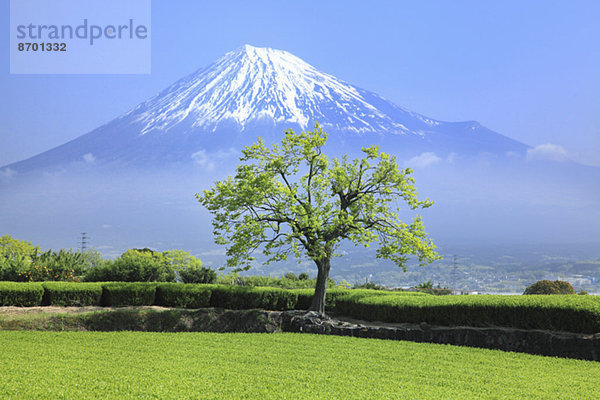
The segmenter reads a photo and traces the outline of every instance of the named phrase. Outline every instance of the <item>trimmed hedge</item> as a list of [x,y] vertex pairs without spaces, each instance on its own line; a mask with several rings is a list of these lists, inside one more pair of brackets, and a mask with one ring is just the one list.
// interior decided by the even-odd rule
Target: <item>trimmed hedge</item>
[[490,295],[476,296],[429,296],[425,297],[405,296],[359,296],[350,294],[337,300],[335,312],[365,320],[398,323],[416,323],[425,322],[433,325],[454,326],[500,326],[527,329],[540,329],[581,333],[593,333],[600,332],[600,299],[595,296],[557,295],[513,296]]
[[[346,303],[350,298],[355,299],[362,298],[368,296],[374,297],[381,296],[408,296],[415,297],[430,296],[429,294],[420,292],[393,291],[389,291],[366,289],[342,289],[334,288],[326,291],[326,296],[325,303],[327,311],[337,313],[344,313],[345,309],[339,309],[338,304],[340,300]],[[311,304],[314,292],[314,289],[295,289],[291,291],[297,294],[298,300],[295,309],[304,310],[309,308]]]
[[[326,306],[328,312],[365,320],[398,323],[426,323],[445,326],[499,326],[526,329],[541,329],[582,333],[600,333],[600,296],[556,295],[514,296],[487,295],[477,296],[434,296],[416,292],[395,292],[360,289],[334,289],[327,291]],[[46,283],[26,283],[0,282],[0,305],[32,306],[41,305],[44,290],[44,304],[61,305],[97,305],[98,286],[102,286],[101,306],[124,306],[157,305],[176,308],[199,308],[208,306],[229,309],[251,309],[255,308],[272,310],[309,309],[314,289],[300,289],[290,290],[268,287],[246,287],[222,285],[160,283],[109,283],[91,284],[50,282]]]
[[116,282],[112,283],[102,283],[103,290],[101,302],[101,306],[108,306],[112,307],[121,306],[141,306],[154,305],[155,301],[157,283],[151,283],[139,282],[133,283]]
[[157,286],[155,304],[163,307],[186,308],[201,308],[209,306],[212,291],[210,285],[177,283],[162,283]]
[[0,282],[0,306],[19,306],[24,307],[39,306],[41,303],[44,290],[41,283],[28,283],[6,282]]
[[42,305],[65,306],[99,306],[103,291],[102,285],[98,283],[84,283],[62,282],[44,282],[42,285],[44,290],[44,294],[42,300]]
[[267,287],[251,287],[253,288],[235,286],[221,285],[206,285],[211,287],[212,294],[210,300],[210,306],[231,309],[246,309],[259,308],[269,310],[288,310],[295,309],[298,302],[298,296],[294,291],[277,288]]

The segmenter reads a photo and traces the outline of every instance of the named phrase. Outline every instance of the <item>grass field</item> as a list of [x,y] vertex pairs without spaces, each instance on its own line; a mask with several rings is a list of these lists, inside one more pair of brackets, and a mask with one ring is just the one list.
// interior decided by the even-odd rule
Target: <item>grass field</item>
[[86,332],[17,332],[2,331],[0,335],[0,398],[29,399],[68,399],[177,398],[338,399],[359,398],[388,399],[392,398],[459,399],[483,398],[488,399],[600,399],[600,363],[441,345],[300,334],[257,334]]

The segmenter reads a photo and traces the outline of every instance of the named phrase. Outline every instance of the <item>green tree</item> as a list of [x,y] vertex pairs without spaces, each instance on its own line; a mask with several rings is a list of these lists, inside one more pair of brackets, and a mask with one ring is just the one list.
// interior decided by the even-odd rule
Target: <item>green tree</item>
[[185,283],[213,283],[216,281],[217,277],[216,271],[202,266],[201,260],[191,255],[192,253],[181,250],[170,250],[162,252],[175,272],[178,279]]
[[0,237],[0,280],[13,281],[21,281],[28,280],[25,274],[30,270],[33,260],[38,254],[40,250],[39,246],[33,246],[31,242],[15,239],[10,235],[4,235]]
[[179,271],[183,269],[197,269],[202,267],[202,263],[201,260],[191,255],[191,252],[187,251],[179,250],[167,250],[162,253],[166,258],[172,267],[174,271]]
[[419,201],[410,168],[399,169],[395,158],[380,151],[377,146],[363,148],[364,158],[350,161],[347,156],[331,160],[321,152],[328,137],[317,124],[313,131],[297,134],[290,130],[286,131],[281,144],[268,148],[260,137],[255,144],[245,148],[234,176],[216,183],[202,194],[196,194],[198,201],[214,214],[213,223],[216,244],[227,245],[228,266],[243,269],[249,269],[254,251],[260,249],[267,258],[266,263],[284,260],[290,255],[298,257],[304,255],[313,260],[318,270],[315,292],[310,309],[323,314],[328,277],[335,251],[343,239],[366,246],[374,241],[378,242],[377,257],[391,260],[403,269],[410,256],[416,256],[422,265],[439,258],[431,241],[426,234],[421,217],[416,216],[410,224],[403,222],[397,212],[397,202],[401,199],[413,210],[432,206],[432,201]]
[[562,281],[558,280],[554,281],[545,280],[537,281],[537,282],[526,288],[523,294],[527,295],[548,294],[546,295],[555,294],[574,294],[576,293],[574,289],[569,282]]
[[162,253],[146,248],[142,249],[130,249],[125,252],[118,258],[113,261],[107,260],[96,267],[90,269],[85,275],[84,280],[89,281],[109,281],[132,282],[171,282],[175,281],[175,273],[169,259]]

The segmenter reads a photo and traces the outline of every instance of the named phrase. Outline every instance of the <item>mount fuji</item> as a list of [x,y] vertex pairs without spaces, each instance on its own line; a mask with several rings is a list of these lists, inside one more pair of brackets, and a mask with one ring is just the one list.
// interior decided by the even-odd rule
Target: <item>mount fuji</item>
[[383,151],[397,156],[399,165],[413,168],[420,194],[435,201],[434,207],[425,211],[425,223],[437,244],[459,243],[538,242],[548,243],[585,241],[600,237],[600,169],[571,163],[535,159],[529,146],[483,127],[478,122],[444,122],[404,109],[378,95],[345,82],[319,70],[288,52],[245,45],[187,76],[112,121],[69,142],[32,157],[0,168],[0,231],[48,247],[69,247],[76,244],[79,232],[88,232],[94,246],[110,257],[132,247],[179,248],[190,250],[209,262],[222,263],[223,255],[213,248],[209,214],[196,202],[193,195],[232,172],[242,148],[262,136],[267,143],[279,142],[285,129],[310,130],[317,121],[329,135],[325,154],[358,156],[362,146],[381,145]]
[[449,123],[435,120],[407,110],[375,94],[342,81],[317,69],[288,52],[246,45],[226,54],[212,64],[193,73],[116,119],[72,141],[28,159],[5,167],[17,174],[31,171],[63,168],[93,161],[95,165],[161,167],[166,164],[192,162],[205,152],[239,147],[255,140],[258,135],[276,141],[285,129],[308,130],[318,121],[338,149],[342,146],[343,150],[360,149],[360,145],[384,144],[394,152],[409,155],[427,151],[448,154],[473,155],[481,153],[525,155],[528,146],[489,130],[475,122]]

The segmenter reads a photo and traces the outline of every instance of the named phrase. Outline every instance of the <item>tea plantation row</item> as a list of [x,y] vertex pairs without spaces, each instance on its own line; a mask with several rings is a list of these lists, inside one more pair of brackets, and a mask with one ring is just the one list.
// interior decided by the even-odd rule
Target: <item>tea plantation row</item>
[[[486,295],[482,296],[433,296],[412,292],[391,292],[368,290],[333,289],[328,291],[326,300],[328,312],[370,321],[379,321],[397,323],[417,323],[424,322],[434,325],[457,326],[500,326],[527,329],[543,329],[581,333],[600,333],[600,298],[596,296],[557,295],[515,296]],[[313,289],[295,289],[291,290],[261,287],[255,288],[219,285],[168,283],[69,283],[60,282],[26,283],[0,282],[0,306],[29,306],[46,305],[69,306],[134,306],[153,305],[182,308],[219,307],[233,309],[247,309],[258,308],[272,310],[308,309],[312,298]]]
[[525,354],[443,345],[330,336],[283,333],[275,335],[254,334],[101,332],[5,332],[0,333],[0,398],[17,399],[362,399],[597,399],[600,379],[600,364],[596,362],[536,356]]

